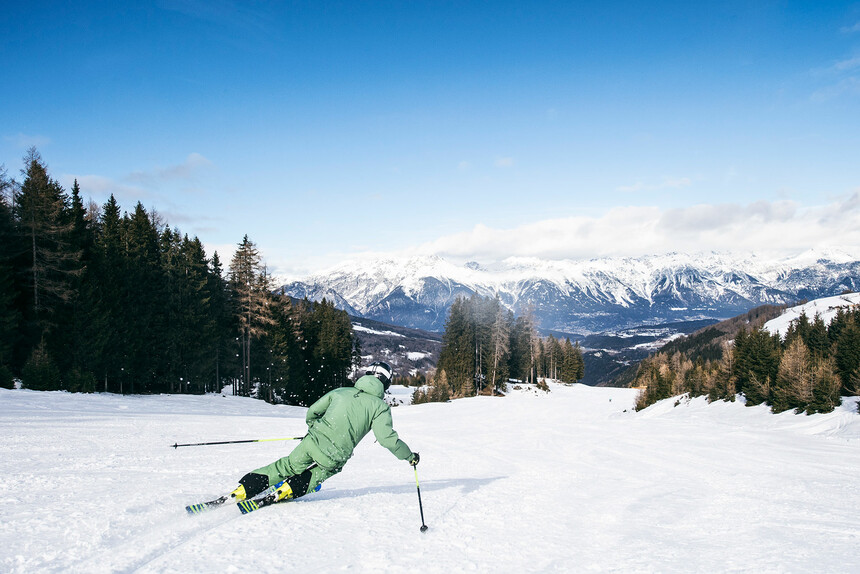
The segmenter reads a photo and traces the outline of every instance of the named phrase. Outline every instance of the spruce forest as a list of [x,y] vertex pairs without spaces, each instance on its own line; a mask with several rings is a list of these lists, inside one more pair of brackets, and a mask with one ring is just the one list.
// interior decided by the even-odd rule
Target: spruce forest
[[509,381],[520,381],[534,383],[548,391],[543,379],[548,378],[571,384],[578,381],[585,375],[584,361],[578,342],[573,345],[568,337],[562,342],[551,335],[545,339],[538,336],[533,314],[529,311],[517,317],[502,305],[498,297],[490,298],[474,295],[469,298],[460,297],[452,304],[446,321],[442,347],[436,371],[427,389],[417,389],[413,395],[413,403],[440,402],[455,398],[479,395],[493,395],[505,391]]
[[810,320],[805,314],[792,323],[784,339],[763,329],[760,325],[742,326],[731,338],[712,327],[678,342],[641,362],[632,385],[641,389],[636,408],[641,410],[659,400],[684,394],[691,396],[707,396],[709,400],[734,400],[737,394],[742,394],[748,406],[767,404],[774,413],[790,410],[807,414],[831,412],[841,404],[841,396],[860,395],[860,309],[840,310],[828,326],[818,316]]
[[69,194],[50,174],[38,151],[32,147],[25,156],[20,183],[0,169],[0,376],[0,386],[11,388],[15,377],[28,389],[82,392],[145,393],[214,393],[231,384],[236,395],[255,395],[270,402],[308,405],[330,389],[344,385],[360,356],[348,316],[327,302],[295,301],[272,292],[269,274],[254,243],[245,235],[226,270],[216,252],[208,258],[200,241],[166,225],[161,216],[138,202],[133,211],[124,213],[113,196],[103,205],[85,204],[76,180]]

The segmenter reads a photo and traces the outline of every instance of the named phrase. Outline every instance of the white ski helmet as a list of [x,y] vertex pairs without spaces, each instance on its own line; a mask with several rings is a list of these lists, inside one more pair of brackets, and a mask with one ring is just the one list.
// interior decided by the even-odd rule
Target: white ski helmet
[[373,362],[366,370],[365,374],[375,376],[383,385],[386,391],[389,387],[394,373],[390,365],[384,362]]

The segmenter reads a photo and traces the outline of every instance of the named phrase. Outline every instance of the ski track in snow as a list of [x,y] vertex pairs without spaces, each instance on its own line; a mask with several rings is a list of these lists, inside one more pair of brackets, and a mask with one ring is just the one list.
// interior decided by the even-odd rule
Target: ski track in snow
[[393,408],[394,425],[404,440],[423,455],[418,470],[428,531],[422,535],[413,470],[366,437],[343,472],[329,479],[318,493],[244,516],[232,505],[197,516],[186,516],[184,505],[214,498],[232,489],[243,474],[288,453],[295,443],[278,442],[171,449],[173,443],[303,435],[305,410],[234,397],[81,395],[0,390],[0,571],[14,573],[47,572],[255,572],[856,572],[856,551],[860,545],[860,488],[860,421],[854,397],[828,415],[771,414],[763,407],[746,408],[740,402],[707,404],[703,399],[663,401],[639,413],[632,412],[635,390],[552,385],[552,392],[515,391],[505,399],[485,397]]

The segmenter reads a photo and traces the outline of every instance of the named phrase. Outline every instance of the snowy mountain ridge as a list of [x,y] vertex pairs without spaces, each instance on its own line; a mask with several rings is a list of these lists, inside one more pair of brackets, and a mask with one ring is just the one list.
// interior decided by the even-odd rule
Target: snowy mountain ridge
[[785,304],[860,288],[860,257],[838,250],[806,252],[789,258],[773,258],[755,254],[703,253],[695,254],[675,253],[639,257],[603,258],[581,261],[513,257],[486,266],[473,262],[458,266],[438,256],[390,257],[349,261],[304,279],[286,283],[282,288],[291,296],[319,300],[324,297],[354,315],[399,325],[441,331],[450,304],[460,295],[498,296],[507,307],[518,312],[532,304],[541,328],[576,333],[608,331],[639,324],[729,317],[764,303]]

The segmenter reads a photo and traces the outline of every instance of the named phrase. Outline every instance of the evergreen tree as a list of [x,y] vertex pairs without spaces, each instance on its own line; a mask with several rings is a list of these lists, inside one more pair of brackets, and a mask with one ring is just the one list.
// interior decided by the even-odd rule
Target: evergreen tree
[[813,381],[812,396],[806,410],[807,414],[822,413],[832,412],[842,402],[839,393],[841,385],[840,380],[835,371],[835,360],[831,357],[829,358],[819,358],[813,374]]
[[706,386],[709,401],[726,400],[733,401],[737,392],[737,380],[735,374],[736,370],[735,363],[735,355],[728,343],[724,343],[723,347],[722,358],[718,361],[710,371]]
[[72,227],[68,214],[68,198],[60,185],[48,175],[46,166],[35,148],[30,148],[24,159],[25,166],[22,172],[24,179],[14,207],[15,215],[27,248],[26,255],[27,298],[24,318],[27,323],[27,333],[29,341],[33,342],[56,331],[62,308],[73,296],[72,278],[80,272],[80,253],[72,251],[70,244]]
[[535,379],[537,336],[533,315],[529,309],[523,314],[516,318],[511,333],[510,372],[513,378],[533,383]]
[[804,341],[813,357],[818,358],[823,358],[829,356],[831,347],[826,326],[820,315],[816,315],[806,334]]
[[60,373],[58,368],[48,352],[44,338],[33,351],[22,371],[22,384],[24,388],[35,390],[44,390],[49,391],[61,389],[61,382]]
[[[497,388],[504,391],[505,383],[508,377],[508,363],[510,348],[510,335],[513,319],[512,314],[503,307],[497,296],[492,302],[491,312],[494,317],[490,341],[492,354],[491,379],[491,388],[494,392]],[[447,376],[443,370],[440,375],[445,377],[447,387]]]
[[468,319],[466,298],[457,298],[451,305],[445,325],[437,368],[446,371],[455,397],[466,396],[466,392],[474,393],[473,379],[474,375],[474,348],[472,342],[474,338]]
[[216,345],[214,329],[214,318],[210,313],[211,290],[208,264],[202,245],[198,238],[189,239],[187,235],[181,236],[178,230],[165,229],[161,234],[161,247],[167,295],[167,323],[164,335],[169,368],[166,374],[172,389],[182,393],[204,391],[212,376],[212,347]]
[[81,272],[76,278],[70,308],[70,316],[66,322],[67,327],[62,333],[60,346],[71,350],[68,357],[71,367],[67,368],[69,385],[83,389],[89,387],[93,376],[90,370],[92,354],[87,336],[87,325],[93,316],[93,307],[99,303],[94,299],[92,286],[93,278],[95,230],[88,219],[77,180],[75,180],[71,190],[72,196],[70,216],[72,228],[70,241],[72,250],[81,254]]
[[450,386],[448,382],[446,371],[442,370],[437,372],[437,375],[434,377],[432,399],[435,402],[446,402],[450,400],[451,394]]
[[166,390],[159,383],[159,375],[164,375],[167,342],[165,335],[168,323],[166,306],[162,303],[166,300],[166,284],[159,242],[159,231],[142,204],[138,202],[132,215],[124,218],[126,250],[124,265],[122,297],[122,312],[127,330],[120,368],[120,391],[135,393],[135,383],[143,386],[137,390],[154,391]]
[[100,380],[99,386],[106,392],[120,390],[119,380],[130,327],[126,321],[124,304],[125,294],[125,236],[119,206],[112,194],[103,206],[97,229],[93,272],[88,275],[88,299],[94,303],[85,326],[84,338],[87,342],[90,368]]
[[310,319],[310,329],[306,329],[306,333],[312,332],[313,346],[311,371],[314,382],[314,395],[318,398],[333,389],[347,385],[349,381],[348,377],[353,363],[353,339],[352,326],[347,314],[335,308],[333,304],[324,299],[319,303],[315,304]]
[[573,352],[573,374],[577,382],[584,378],[585,374],[585,365],[581,347],[580,347],[578,340],[574,345]]
[[550,378],[556,380],[560,379],[561,366],[563,362],[563,351],[562,346],[558,339],[557,339],[550,334],[545,345],[546,363],[546,375]]
[[246,235],[234,255],[230,267],[230,285],[233,292],[234,312],[238,321],[241,342],[242,372],[241,379],[242,383],[241,394],[249,396],[251,392],[251,342],[265,335],[267,329],[273,322],[271,317],[270,302],[271,297],[269,281],[256,246]]
[[13,258],[15,254],[15,239],[14,220],[5,195],[6,190],[11,188],[11,183],[6,177],[5,171],[0,165],[0,386],[11,388],[13,353],[19,334],[20,314],[16,305],[18,295],[14,278]]
[[791,409],[804,409],[812,402],[813,384],[813,373],[809,351],[801,337],[795,337],[790,344],[781,360],[777,377],[772,394],[772,410],[776,413]]
[[268,402],[308,405],[308,400],[311,395],[308,385],[307,369],[302,348],[304,337],[300,322],[300,315],[295,309],[290,298],[282,295],[274,299],[272,309],[274,323],[269,332],[266,343],[271,355],[272,383],[268,389]]
[[735,360],[733,374],[737,382],[737,391],[745,394],[747,406],[757,405],[770,400],[769,391],[765,392],[776,379],[780,360],[780,345],[778,336],[773,336],[761,328],[754,328],[750,334],[743,328],[736,338],[733,350]]
[[569,338],[566,338],[562,344],[562,363],[560,377],[562,382],[570,384],[576,382],[575,373],[576,366],[575,365],[573,346]]
[[843,318],[836,341],[835,360],[835,366],[842,383],[841,392],[846,395],[851,394],[853,390],[850,383],[852,375],[860,369],[860,327],[852,315],[848,315]]
[[236,368],[235,353],[231,353],[231,334],[234,330],[234,321],[230,307],[231,303],[229,287],[223,276],[223,270],[219,255],[215,251],[212,258],[208,275],[208,298],[210,302],[211,324],[214,339],[213,346],[210,350],[212,362],[212,368],[210,372],[212,383],[211,390],[218,393],[223,387],[229,370]]

